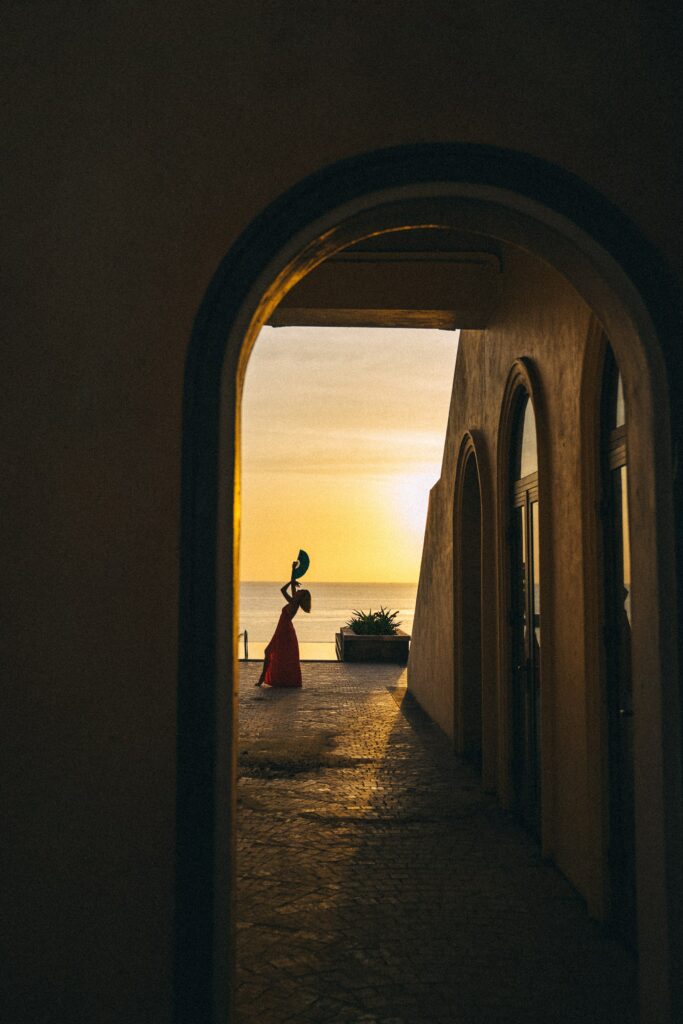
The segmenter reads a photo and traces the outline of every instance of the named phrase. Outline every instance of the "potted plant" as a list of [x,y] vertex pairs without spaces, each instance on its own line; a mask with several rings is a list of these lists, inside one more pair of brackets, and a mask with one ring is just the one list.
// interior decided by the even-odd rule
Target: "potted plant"
[[336,636],[337,660],[351,662],[378,662],[407,664],[410,636],[399,628],[400,624],[396,620],[399,613],[380,607],[379,611],[354,611],[352,617]]

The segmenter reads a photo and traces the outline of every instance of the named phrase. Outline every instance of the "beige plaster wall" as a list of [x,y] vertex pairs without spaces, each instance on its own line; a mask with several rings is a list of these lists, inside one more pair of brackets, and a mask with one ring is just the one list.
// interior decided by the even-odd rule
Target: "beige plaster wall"
[[[473,0],[320,4],[317,0],[158,4],[130,2],[86,5],[67,0],[57,4],[6,3],[4,10],[3,180],[5,201],[2,395],[4,655],[4,828],[13,838],[11,899],[4,918],[9,930],[7,1020],[166,1022],[169,1016],[175,690],[182,371],[192,321],[210,276],[239,231],[274,197],[312,171],[342,157],[393,144],[437,140],[486,142],[542,156],[574,172],[622,208],[680,269],[678,50],[671,12],[647,4],[578,2],[562,7],[519,1],[489,7]],[[484,344],[486,360],[507,362],[495,329]],[[568,835],[556,847],[572,870],[580,858]],[[569,661],[558,698],[574,714]],[[562,786],[557,800],[568,811],[573,798]],[[573,582],[568,576],[553,584],[562,593]]]
[[[409,669],[409,684],[419,702],[453,736],[453,658],[452,605],[453,581],[452,532],[456,461],[463,436],[471,430],[492,470],[492,507],[483,513],[496,520],[500,488],[497,453],[500,418],[506,381],[515,359],[529,358],[537,375],[546,428],[539,440],[546,472],[541,489],[541,547],[543,658],[542,711],[544,847],[581,892],[589,896],[588,859],[602,855],[588,809],[587,773],[598,766],[589,766],[587,750],[586,685],[597,685],[597,680],[585,680],[582,556],[582,504],[580,384],[591,313],[571,286],[551,269],[523,253],[508,253],[505,262],[504,295],[489,331],[461,333],[441,479],[432,494],[422,565]],[[497,630],[505,630],[505,611],[499,604],[500,583],[496,583],[500,547],[507,543],[498,523],[483,552],[484,590],[483,603],[489,617],[484,642],[486,650],[497,647]],[[498,792],[506,799],[509,787],[506,749],[503,743],[499,754],[490,742],[484,753],[485,778],[498,778]],[[489,692],[485,708],[490,736],[505,733],[504,700],[495,701]],[[498,692],[505,683],[505,673],[499,665]],[[496,686],[495,674],[486,673],[487,686]],[[499,717],[499,731],[489,719],[492,712]],[[497,624],[489,609],[498,609]]]
[[[431,489],[413,626],[408,671],[409,687],[424,709],[450,738],[454,738],[454,624],[452,591],[453,565],[452,496],[449,500],[449,484],[453,483],[452,478],[442,475],[441,480]],[[446,444],[450,442],[450,430]]]

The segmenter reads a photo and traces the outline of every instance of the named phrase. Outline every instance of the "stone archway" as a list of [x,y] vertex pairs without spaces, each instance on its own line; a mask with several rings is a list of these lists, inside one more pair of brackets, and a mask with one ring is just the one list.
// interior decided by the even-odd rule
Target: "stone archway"
[[632,413],[632,462],[633,526],[641,538],[633,577],[639,580],[640,617],[633,628],[634,680],[639,680],[638,797],[641,997],[651,1020],[672,1021],[681,1004],[679,956],[681,845],[677,646],[671,618],[676,614],[674,499],[670,474],[672,428],[678,437],[680,424],[670,422],[667,395],[676,355],[675,301],[665,266],[636,229],[601,197],[566,172],[529,156],[481,146],[429,145],[385,151],[341,163],[302,182],[262,214],[231,249],[216,274],[197,317],[187,362],[184,417],[179,686],[176,997],[176,1024],[206,1024],[231,1019],[232,885],[234,838],[234,711],[235,635],[222,625],[235,622],[235,562],[239,525],[239,428],[241,389],[250,352],[259,329],[288,289],[328,256],[372,234],[418,227],[452,227],[504,239],[554,264],[590,305],[613,341]]
[[482,677],[481,654],[482,637],[481,614],[481,500],[475,460],[472,454],[465,466],[462,490],[461,525],[461,586],[460,590],[463,692],[462,741],[462,753],[480,765],[482,753]]
[[463,442],[456,472],[453,549],[454,557],[454,593],[455,689],[454,706],[456,710],[455,736],[457,752],[471,760],[481,769],[483,750],[483,728],[482,613],[482,499],[476,451],[471,436],[467,436]]

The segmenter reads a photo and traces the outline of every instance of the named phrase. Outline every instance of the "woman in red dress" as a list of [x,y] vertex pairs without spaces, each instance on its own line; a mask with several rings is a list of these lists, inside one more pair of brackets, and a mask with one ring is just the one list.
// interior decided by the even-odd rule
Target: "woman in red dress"
[[[311,608],[311,593],[307,590],[301,589],[293,574],[298,563],[294,562],[292,566],[292,579],[282,587],[281,591],[287,602],[281,613],[274,635],[265,649],[265,657],[262,671],[256,686],[260,687],[264,683],[272,687],[301,687],[302,683],[298,642],[292,621],[300,606],[307,614]],[[287,592],[288,586],[291,590],[291,596]]]

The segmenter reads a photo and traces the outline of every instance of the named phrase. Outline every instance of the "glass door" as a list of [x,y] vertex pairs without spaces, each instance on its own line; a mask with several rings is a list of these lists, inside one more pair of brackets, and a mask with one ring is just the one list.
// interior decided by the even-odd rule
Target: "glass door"
[[520,818],[535,836],[540,836],[540,710],[541,688],[540,664],[541,621],[538,482],[535,421],[531,403],[526,395],[518,412],[512,460],[511,587],[512,718],[513,731],[512,752],[512,769],[515,800]]
[[636,894],[634,772],[634,729],[631,666],[631,583],[627,460],[625,430],[625,414],[621,376],[609,351],[606,369],[604,448],[603,522],[604,529],[606,698],[608,727],[610,795],[609,862],[611,885],[611,916],[613,927],[631,948],[636,948]]

